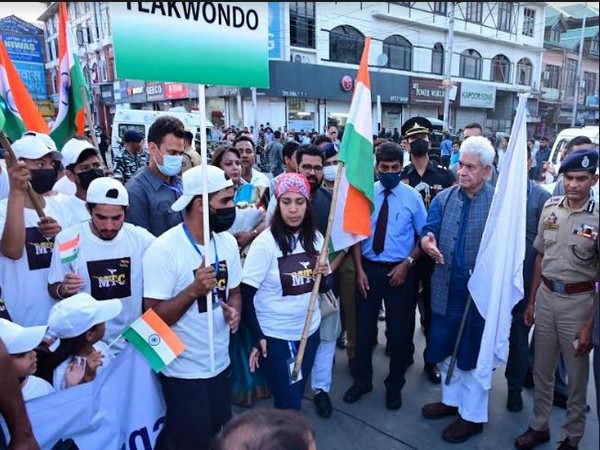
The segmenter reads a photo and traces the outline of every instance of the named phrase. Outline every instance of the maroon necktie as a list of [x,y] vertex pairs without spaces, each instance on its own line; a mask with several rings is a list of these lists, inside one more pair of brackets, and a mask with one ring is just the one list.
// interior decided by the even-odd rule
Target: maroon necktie
[[383,252],[385,240],[386,230],[388,219],[388,196],[392,191],[386,188],[383,193],[384,195],[384,199],[380,209],[376,224],[372,248],[375,254],[378,255]]

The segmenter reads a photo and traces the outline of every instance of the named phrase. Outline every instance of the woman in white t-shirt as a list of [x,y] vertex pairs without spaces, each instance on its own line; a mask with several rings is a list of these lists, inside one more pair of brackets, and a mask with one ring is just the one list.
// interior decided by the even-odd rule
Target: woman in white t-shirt
[[[320,311],[317,304],[312,316],[300,375],[293,383],[291,374],[303,331],[316,274],[330,274],[329,265],[317,263],[323,244],[323,237],[317,230],[310,204],[310,186],[304,174],[290,173],[281,176],[276,187],[277,206],[269,228],[259,235],[252,244],[244,265],[241,285],[244,321],[251,330],[254,346],[249,358],[249,364],[251,372],[260,366],[264,373],[274,398],[274,407],[282,409],[300,409],[306,377],[311,372],[319,340]],[[328,277],[323,277],[320,289],[323,293],[330,287]]]

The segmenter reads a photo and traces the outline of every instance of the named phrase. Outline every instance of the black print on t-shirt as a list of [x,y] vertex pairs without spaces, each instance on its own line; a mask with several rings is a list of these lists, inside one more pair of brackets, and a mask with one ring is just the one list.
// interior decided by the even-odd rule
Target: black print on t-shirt
[[131,296],[131,258],[129,257],[111,259],[94,261],[88,261],[87,265],[91,286],[91,295],[97,300],[104,300],[116,298],[125,298]]
[[314,284],[313,270],[316,263],[316,256],[309,256],[305,253],[283,256],[278,258],[278,263],[283,296],[295,295],[299,295],[311,292]]
[[26,239],[25,244],[29,269],[30,270],[37,270],[51,267],[50,266],[54,243],[54,239],[44,237],[39,228],[35,227],[26,228]]
[[[217,282],[215,287],[213,290],[213,309],[221,302],[227,302],[228,267],[226,261],[219,261],[216,273]],[[207,312],[207,301],[205,296],[197,298],[198,310],[199,313]],[[196,269],[193,272],[195,278]]]

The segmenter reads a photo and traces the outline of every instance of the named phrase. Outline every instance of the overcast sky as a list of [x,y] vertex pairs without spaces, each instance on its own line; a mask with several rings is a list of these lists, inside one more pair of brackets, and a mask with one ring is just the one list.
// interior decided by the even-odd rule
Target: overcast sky
[[0,19],[11,15],[15,15],[25,21],[33,23],[37,22],[38,17],[40,17],[46,9],[46,6],[41,2],[23,2],[19,3],[15,2],[2,2],[0,5]]

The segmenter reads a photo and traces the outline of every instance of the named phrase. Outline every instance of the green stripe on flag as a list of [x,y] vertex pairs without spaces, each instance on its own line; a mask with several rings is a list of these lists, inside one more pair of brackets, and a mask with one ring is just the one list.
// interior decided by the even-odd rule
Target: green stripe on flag
[[78,255],[78,252],[76,252],[72,254],[63,258],[64,257],[61,257],[61,261],[63,264],[67,264],[77,259]]
[[351,123],[346,125],[342,145],[340,150],[339,159],[345,164],[347,181],[368,199],[371,204],[371,212],[374,208],[374,190],[373,171],[372,169],[374,160],[372,143],[355,129],[354,124]]
[[145,339],[141,336],[132,328],[129,328],[123,332],[123,337],[129,341],[148,361],[152,367],[155,372],[159,372],[166,367],[165,363]]

